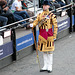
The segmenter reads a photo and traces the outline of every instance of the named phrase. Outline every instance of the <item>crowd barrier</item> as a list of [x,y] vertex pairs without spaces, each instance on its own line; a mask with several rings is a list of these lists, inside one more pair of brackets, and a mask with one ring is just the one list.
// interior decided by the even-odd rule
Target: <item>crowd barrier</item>
[[22,49],[34,44],[34,38],[32,33],[29,34],[24,36],[20,38],[16,39],[16,49],[17,51],[22,50]]
[[[13,56],[11,57],[12,61],[16,61],[17,59],[18,54],[19,56],[19,51],[23,49],[26,49],[24,48],[28,49],[32,49],[30,48],[26,48],[29,47],[33,45],[34,45],[34,39],[33,34],[34,33],[30,32],[27,34],[18,38],[16,38],[16,31],[15,33],[16,27],[18,30],[18,28],[22,26],[23,25],[19,26],[21,25],[17,26],[14,25],[17,24],[23,21],[25,21],[31,18],[29,18],[19,21],[16,22],[2,27],[0,29],[0,33],[4,31],[7,31],[8,30],[7,27],[10,27],[9,31],[10,29],[11,31],[11,39],[10,37],[11,41],[7,43],[0,46],[0,60],[1,60],[9,56]],[[63,20],[58,22],[58,34],[66,29],[69,29],[69,32],[72,32],[73,31],[73,27],[75,24],[75,20],[74,22],[75,17],[74,19],[75,15],[74,16],[72,12],[71,11],[71,16],[66,18]],[[52,10],[52,12],[55,11],[57,12],[59,10],[65,8],[65,10],[69,10],[70,9],[72,11],[73,6],[72,8],[73,4],[72,2],[71,4],[61,7],[55,10]],[[35,36],[38,43],[38,39],[39,31],[37,28],[34,28],[35,34],[37,36]],[[36,18],[36,16],[32,16],[34,17],[30,17],[32,18]],[[0,66],[2,64],[0,61]],[[24,53],[23,51],[22,53]],[[33,50],[33,47],[32,48]]]
[[0,47],[0,60],[8,56],[13,54],[13,48],[12,41],[10,42],[5,44],[1,46]]

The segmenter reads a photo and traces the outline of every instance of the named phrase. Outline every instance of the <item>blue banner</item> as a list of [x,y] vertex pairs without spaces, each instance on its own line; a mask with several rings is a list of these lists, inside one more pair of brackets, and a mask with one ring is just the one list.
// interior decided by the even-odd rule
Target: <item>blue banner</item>
[[18,51],[31,45],[35,43],[34,42],[33,33],[31,33],[27,35],[17,39],[16,42],[16,47],[17,51]]
[[13,49],[12,42],[10,42],[1,46],[0,47],[0,59],[1,59],[9,55],[13,54]]
[[58,22],[58,32],[60,32],[65,29],[70,27],[70,18],[68,18],[60,22]]

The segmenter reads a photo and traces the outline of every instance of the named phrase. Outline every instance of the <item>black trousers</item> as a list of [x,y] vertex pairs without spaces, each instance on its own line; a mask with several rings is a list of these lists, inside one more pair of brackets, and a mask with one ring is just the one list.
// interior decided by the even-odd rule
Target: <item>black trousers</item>
[[13,14],[11,13],[5,13],[7,14],[2,14],[0,15],[8,18],[8,20],[7,24],[10,24],[15,22],[16,21]]

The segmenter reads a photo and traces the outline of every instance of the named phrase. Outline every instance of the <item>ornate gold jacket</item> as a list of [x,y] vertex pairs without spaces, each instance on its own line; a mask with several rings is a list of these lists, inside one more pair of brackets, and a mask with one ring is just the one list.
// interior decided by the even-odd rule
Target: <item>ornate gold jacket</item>
[[[33,27],[36,27],[34,26],[39,25],[39,30],[40,28],[39,32],[40,31],[39,35],[39,39],[38,42],[39,40],[38,45],[38,50],[43,51],[41,52],[54,51],[54,39],[56,39],[58,26],[57,25],[56,15],[55,15],[52,13],[49,12],[49,10],[45,11],[44,11],[38,15],[36,19],[33,23]],[[49,14],[50,13],[50,14],[46,20],[45,17]],[[54,30],[53,32],[52,25],[54,26]],[[45,18],[45,22],[44,20]]]

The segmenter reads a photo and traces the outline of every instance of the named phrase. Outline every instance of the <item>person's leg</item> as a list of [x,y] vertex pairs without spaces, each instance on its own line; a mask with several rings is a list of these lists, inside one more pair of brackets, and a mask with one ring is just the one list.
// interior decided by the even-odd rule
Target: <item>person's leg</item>
[[19,15],[23,17],[25,20],[25,18],[29,18],[30,17],[26,11],[22,11],[18,12],[17,11],[15,12],[14,13]]
[[44,65],[42,69],[41,68],[40,72],[48,71],[48,73],[51,73],[52,71],[53,57],[53,52],[52,51],[50,52],[45,52],[43,55],[44,61]]
[[15,22],[15,19],[13,14],[11,13],[7,13],[9,14],[3,14],[1,15],[8,18],[8,23],[6,24],[10,24]]
[[34,12],[27,10],[26,12],[28,13],[30,17],[34,16]]
[[7,24],[8,18],[3,16],[0,16],[0,20],[3,24],[3,26]]
[[53,52],[48,52],[48,72],[51,73],[52,71],[53,59]]
[[20,11],[26,15],[26,18],[29,18],[30,17],[26,11]]
[[60,7],[65,6],[65,3],[61,2],[58,3],[62,6]]
[[[14,16],[17,22],[18,21],[23,20],[23,19],[20,15],[16,14],[14,14]],[[27,22],[25,21],[21,22],[19,23],[21,24],[25,24]]]
[[47,67],[48,61],[48,57],[47,52],[45,52],[43,53],[44,65],[43,67],[40,71],[40,72],[47,71],[47,69],[48,65]]

